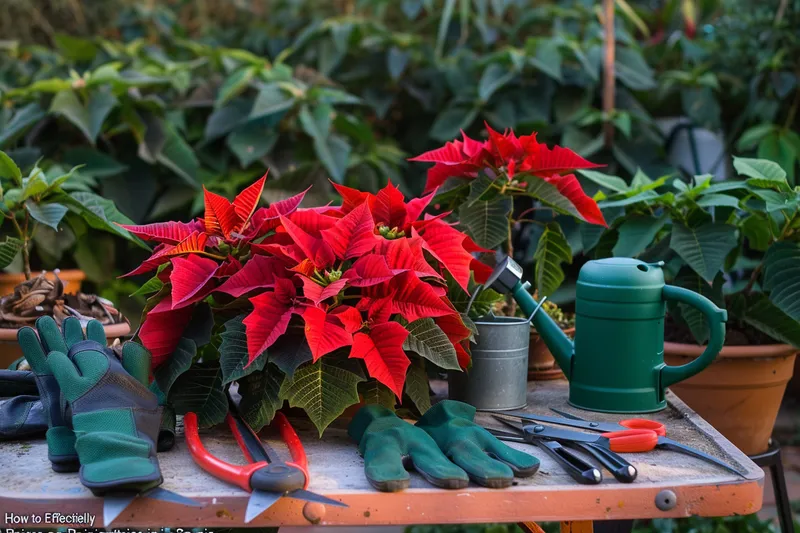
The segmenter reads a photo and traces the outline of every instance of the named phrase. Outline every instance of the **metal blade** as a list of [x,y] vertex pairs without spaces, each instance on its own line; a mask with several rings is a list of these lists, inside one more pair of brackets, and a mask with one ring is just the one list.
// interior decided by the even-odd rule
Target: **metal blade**
[[514,438],[524,440],[520,432],[511,432],[499,429],[484,427],[488,432],[497,437],[503,437]]
[[516,436],[521,436],[523,432],[523,426],[509,421],[503,418],[496,415],[492,415],[494,419],[503,424],[516,430],[517,432]]
[[297,489],[287,493],[286,496],[292,498],[310,502],[314,502],[329,505],[344,507],[349,507],[347,504],[304,489]]
[[710,463],[714,464],[730,472],[746,478],[746,473],[737,469],[721,460],[706,453],[673,440],[665,437],[660,437],[658,443],[657,447],[664,449],[673,451],[698,458]]
[[616,423],[600,422],[589,421],[578,419],[574,417],[557,417],[528,413],[520,411],[502,412],[502,416],[509,416],[541,423],[546,423],[594,431],[608,432],[617,431],[628,429]]
[[183,496],[179,494],[160,487],[156,487],[142,494],[141,497],[151,499],[159,500],[182,505],[187,506],[201,508],[205,505],[193,499]]
[[254,490],[250,496],[246,510],[245,519],[245,524],[250,522],[262,513],[268,509],[282,497],[285,496],[281,493],[261,491],[262,490]]
[[551,407],[550,410],[558,414],[563,417],[568,418],[573,420],[586,421],[586,420],[570,413],[554,408]]
[[104,498],[103,511],[104,523],[104,527],[109,527],[114,520],[129,506],[138,495],[138,492],[116,492],[107,494]]

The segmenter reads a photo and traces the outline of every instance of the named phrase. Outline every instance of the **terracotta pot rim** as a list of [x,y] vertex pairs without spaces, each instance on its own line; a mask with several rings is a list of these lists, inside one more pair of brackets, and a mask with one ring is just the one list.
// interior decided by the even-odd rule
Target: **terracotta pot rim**
[[[788,344],[770,344],[762,345],[724,346],[717,358],[728,358],[732,359],[747,358],[753,359],[783,357],[788,357],[799,353],[800,349]],[[699,357],[706,347],[694,344],[690,344],[671,342],[665,342],[664,345],[665,354],[693,357]]]
[[[59,277],[65,280],[71,281],[84,280],[86,279],[86,275],[84,271],[80,269],[64,269],[59,271]],[[20,272],[0,272],[0,283],[7,280],[10,281],[18,279],[24,279],[24,273]],[[31,273],[32,277],[38,275],[42,270],[38,270]],[[52,273],[54,270],[47,270],[46,273]]]
[[[131,331],[130,323],[126,321],[121,323],[104,326],[104,330],[107,338],[113,338],[125,336]],[[17,342],[17,333],[20,328],[0,328],[0,341],[10,341]]]

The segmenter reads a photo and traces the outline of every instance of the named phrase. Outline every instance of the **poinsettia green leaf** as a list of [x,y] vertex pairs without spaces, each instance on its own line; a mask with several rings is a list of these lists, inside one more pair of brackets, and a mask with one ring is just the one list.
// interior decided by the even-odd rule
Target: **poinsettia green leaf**
[[297,370],[292,378],[287,378],[283,383],[280,390],[280,397],[288,400],[290,406],[303,408],[321,435],[331,422],[343,413],[346,408],[359,402],[357,386],[359,382],[363,381],[363,377],[337,365],[329,363],[324,356],[313,364],[307,364]]
[[748,176],[747,184],[757,187],[769,188],[773,188],[777,190],[789,190],[786,172],[775,162],[764,159],[757,159],[734,157],[733,166],[740,175]]
[[764,258],[763,266],[763,290],[769,292],[769,299],[773,304],[795,320],[800,321],[800,244],[791,242],[777,242],[769,248]]
[[40,121],[46,114],[37,102],[33,102],[18,109],[7,123],[3,125],[2,131],[0,131],[0,146],[4,145],[15,138],[20,135],[34,124]]
[[197,353],[197,347],[193,340],[185,338],[181,338],[176,348],[164,364],[155,369],[154,374],[155,379],[161,391],[168,394],[175,383],[182,374],[189,370]]
[[157,275],[151,278],[140,287],[134,292],[130,294],[131,297],[142,296],[157,292],[164,286],[164,284]]
[[410,323],[406,328],[410,332],[403,344],[403,349],[407,351],[413,351],[443,369],[460,370],[457,354],[453,345],[445,334],[432,318],[422,318]]
[[556,221],[547,224],[540,238],[534,258],[535,264],[535,269],[534,273],[537,291],[540,296],[550,296],[564,281],[565,275],[562,268],[562,263],[572,263],[572,254],[570,246],[560,226]]
[[75,91],[69,89],[58,92],[53,99],[50,109],[51,112],[62,115],[73,124],[82,132],[93,146],[106,118],[118,103],[117,99],[111,92],[104,90],[97,90],[92,92],[84,105]]
[[375,404],[380,405],[394,411],[397,401],[394,393],[386,386],[376,380],[371,378],[358,384],[358,390],[364,404]]
[[26,200],[25,205],[26,209],[33,219],[58,231],[60,223],[64,216],[68,212],[68,208],[62,204],[56,202],[46,203],[42,203],[31,200]]
[[212,331],[214,327],[214,316],[210,305],[204,301],[195,306],[191,319],[183,332],[183,336],[194,341],[198,347],[202,347],[206,345],[211,341],[212,335]]
[[459,220],[465,230],[479,246],[489,249],[495,248],[507,240],[509,231],[509,222],[508,218],[511,208],[511,200],[505,197],[490,202],[484,201],[478,201],[472,204],[464,203],[459,210]]
[[[281,408],[283,400],[280,394],[281,387],[285,379],[284,373],[274,365],[268,363],[265,368],[253,372],[238,380],[239,386],[238,392],[241,396],[241,401],[239,405],[239,411],[243,419],[254,431],[258,431],[272,421],[277,410]],[[256,365],[255,361],[248,370]],[[262,356],[261,360],[266,360]]]
[[727,255],[738,243],[736,226],[715,222],[710,222],[700,226],[691,228],[675,220],[673,224],[670,247],[691,267],[708,282],[712,282],[722,267]]
[[0,268],[4,268],[13,262],[17,255],[22,249],[23,245],[23,241],[19,239],[11,237],[7,237],[0,245]]
[[748,295],[737,293],[731,299],[731,304],[729,308],[736,310],[734,316],[779,342],[784,342],[800,348],[800,323],[785,313],[768,299],[765,293],[752,293]]
[[423,359],[413,358],[406,377],[405,393],[422,415],[431,407],[431,393],[427,374],[425,368],[425,364]]
[[744,236],[747,240],[750,247],[754,249],[762,252],[768,249],[772,236],[770,229],[770,223],[766,218],[758,214],[752,214],[744,219],[740,225],[741,230]]
[[289,331],[278,339],[268,350],[268,360],[279,367],[287,376],[291,378],[297,369],[303,364],[312,360],[312,353],[306,337],[302,334],[301,330],[299,334],[293,333],[291,325]]
[[264,356],[255,359],[251,365],[247,366],[249,359],[246,330],[243,321],[246,315],[242,314],[224,323],[224,331],[220,334],[222,341],[219,348],[220,364],[223,375],[223,385],[238,380],[252,373],[262,370],[268,361],[268,357]]
[[619,238],[612,251],[614,257],[636,257],[646,249],[653,241],[655,237],[668,220],[666,216],[657,217],[644,215],[646,216],[632,216],[618,227]]
[[168,395],[169,401],[174,407],[177,414],[184,415],[189,412],[197,413],[199,427],[207,428],[223,422],[228,412],[228,398],[223,388],[221,368],[217,365],[213,364],[202,365],[197,363],[178,377]]
[[447,293],[451,302],[460,313],[465,313],[470,303],[471,296],[475,291],[480,290],[473,300],[469,312],[470,316],[478,317],[486,315],[491,310],[494,305],[503,299],[502,295],[495,291],[487,288],[479,289],[472,274],[468,286],[470,292],[468,294],[453,277],[449,273],[445,273],[445,278],[448,290]]
[[12,179],[15,183],[20,184],[22,183],[22,176],[21,171],[13,159],[4,152],[0,151],[0,177]]

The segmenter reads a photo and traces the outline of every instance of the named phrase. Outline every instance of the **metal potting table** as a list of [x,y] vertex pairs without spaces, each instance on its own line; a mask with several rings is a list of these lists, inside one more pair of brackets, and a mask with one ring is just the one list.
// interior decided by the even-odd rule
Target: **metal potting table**
[[[375,492],[366,481],[356,445],[348,440],[344,424],[333,423],[321,441],[309,423],[295,422],[305,446],[310,465],[311,481],[310,489],[349,504],[349,508],[327,507],[284,498],[248,525],[256,527],[313,524],[347,526],[417,524],[562,521],[562,529],[576,533],[592,532],[592,521],[749,514],[761,509],[764,472],[675,396],[668,395],[668,409],[650,416],[666,424],[669,437],[703,450],[740,467],[748,474],[741,478],[697,459],[664,450],[626,456],[639,470],[639,477],[633,484],[619,484],[607,471],[602,485],[580,486],[539,449],[522,444],[512,444],[541,458],[541,470],[531,479],[520,479],[511,489],[495,490],[472,485],[460,491],[435,489],[413,472],[410,490],[392,494]],[[181,437],[172,451],[158,455],[165,481],[163,487],[204,502],[204,508],[190,508],[159,501],[138,499],[112,524],[117,529],[169,526],[194,527],[241,527],[249,494],[202,471],[193,461]],[[0,443],[0,524],[9,512],[21,517],[57,511],[63,514],[88,512],[102,522],[102,503],[79,483],[77,474],[55,474],[50,468],[45,440]],[[550,406],[574,411],[567,403],[567,384],[563,381],[531,383],[528,399],[528,411],[550,414]],[[232,462],[244,461],[231,433],[221,430],[203,434],[204,443],[214,455]],[[611,421],[624,417],[594,414],[590,416]],[[281,441],[265,433],[263,437],[279,448]],[[45,527],[41,522],[34,529]]]

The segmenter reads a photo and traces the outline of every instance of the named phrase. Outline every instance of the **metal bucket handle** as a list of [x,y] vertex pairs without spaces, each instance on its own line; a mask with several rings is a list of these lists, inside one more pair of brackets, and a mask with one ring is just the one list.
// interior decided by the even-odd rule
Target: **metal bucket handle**
[[[485,285],[482,284],[477,286],[473,294],[470,298],[467,306],[464,313],[468,315],[475,300],[478,294],[485,289]],[[526,322],[530,323],[536,314],[542,306],[547,299],[545,295],[539,302],[536,307],[527,319]]]

